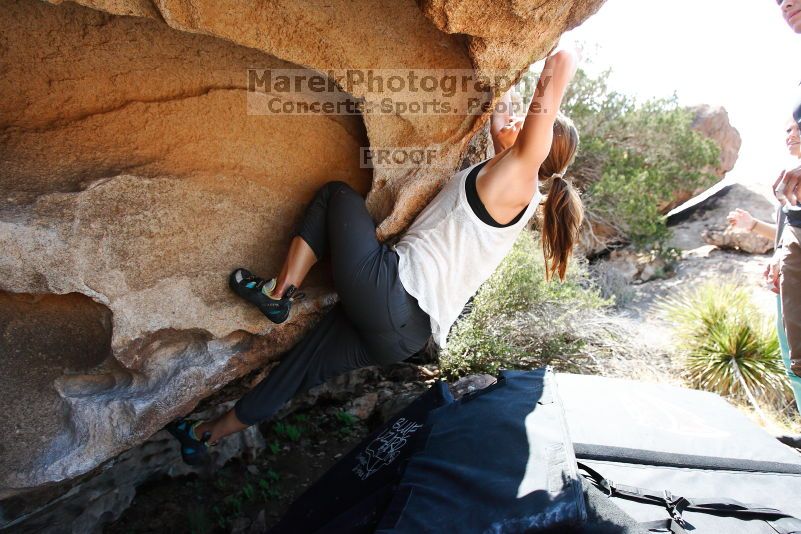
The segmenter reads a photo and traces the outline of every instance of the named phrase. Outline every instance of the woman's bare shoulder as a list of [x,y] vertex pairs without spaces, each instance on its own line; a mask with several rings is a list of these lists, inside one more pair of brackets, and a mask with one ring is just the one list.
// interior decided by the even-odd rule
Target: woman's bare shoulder
[[529,184],[532,182],[537,182],[539,168],[533,168],[524,159],[515,157],[511,147],[496,155],[483,166],[477,176],[477,183],[484,183],[486,187],[494,189],[496,187],[507,187],[514,184]]
[[516,158],[510,149],[506,149],[486,163],[476,177],[476,187],[479,198],[493,218],[500,222],[513,218],[520,210],[528,205],[532,197],[538,190],[538,168],[534,169],[521,158]]

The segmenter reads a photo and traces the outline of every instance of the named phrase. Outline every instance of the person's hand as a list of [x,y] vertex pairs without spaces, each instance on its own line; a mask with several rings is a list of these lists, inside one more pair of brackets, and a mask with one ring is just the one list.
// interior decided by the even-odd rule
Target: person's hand
[[782,172],[774,184],[774,192],[777,199],[783,205],[789,204],[791,206],[796,206],[801,198],[801,191],[796,191],[801,181],[801,166],[788,170]]
[[729,225],[736,229],[749,231],[754,227],[755,220],[749,212],[738,208],[727,215],[727,221]]
[[519,131],[523,124],[523,118],[518,116],[514,116],[508,119],[510,120],[500,128],[502,132],[509,130],[514,131]]
[[495,138],[501,150],[513,146],[525,121],[520,117],[511,117],[508,122],[501,127],[495,134]]
[[774,293],[779,294],[779,258],[775,257],[769,261],[763,274],[767,288]]

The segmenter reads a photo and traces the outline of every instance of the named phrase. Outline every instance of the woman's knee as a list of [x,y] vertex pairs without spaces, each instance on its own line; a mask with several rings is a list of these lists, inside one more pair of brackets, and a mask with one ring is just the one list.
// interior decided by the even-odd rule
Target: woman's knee
[[366,211],[364,198],[348,184],[342,181],[329,181],[321,189],[323,201],[325,203],[329,226],[332,221],[332,216],[336,220],[340,220],[344,217],[351,221],[360,214],[360,210]]
[[329,197],[342,190],[348,190],[353,191],[350,185],[343,181],[339,180],[335,180],[328,182],[322,186],[321,190],[324,190]]
[[322,206],[327,208],[331,199],[335,197],[335,195],[341,191],[354,192],[352,188],[347,183],[338,180],[327,182],[317,189],[312,204]]

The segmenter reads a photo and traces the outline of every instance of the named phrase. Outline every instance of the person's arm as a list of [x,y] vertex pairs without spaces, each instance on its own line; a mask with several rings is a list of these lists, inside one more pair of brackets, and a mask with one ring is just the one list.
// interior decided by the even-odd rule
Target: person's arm
[[776,225],[754,218],[748,211],[737,208],[728,214],[727,221],[733,228],[755,233],[770,240],[774,240],[776,236]]
[[565,51],[557,53],[547,59],[536,88],[525,120],[511,147],[499,154],[479,173],[476,184],[479,197],[490,214],[495,220],[501,222],[508,221],[526,207],[537,190],[539,184],[538,173],[540,166],[550,152],[553,139],[553,126],[567,86],[575,73],[577,60],[575,52]]
[[[526,207],[538,189],[538,170],[550,152],[553,136],[553,126],[566,88],[576,69],[576,53],[565,50],[548,58],[529,107],[528,113],[518,133],[509,128],[503,129],[500,136],[503,145],[505,132],[510,130],[514,142],[503,154],[481,171],[476,183],[479,196],[490,214],[498,221],[505,221],[508,213],[517,214],[522,209]],[[519,127],[521,122],[517,122],[515,127]]]
[[761,220],[755,219],[754,225],[751,227],[751,231],[757,233],[757,234],[770,240],[775,240],[776,234],[776,225]]
[[560,108],[565,92],[577,69],[577,55],[575,51],[565,49],[557,52],[547,59],[530,104],[525,121],[515,143],[511,149],[515,159],[520,160],[526,167],[538,169],[550,152],[552,142],[554,121]]

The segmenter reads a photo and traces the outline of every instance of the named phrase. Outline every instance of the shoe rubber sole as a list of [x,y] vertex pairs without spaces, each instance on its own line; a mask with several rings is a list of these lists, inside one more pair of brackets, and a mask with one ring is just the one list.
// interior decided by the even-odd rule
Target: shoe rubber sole
[[233,270],[229,276],[229,287],[233,292],[248,302],[256,306],[268,319],[277,324],[282,323],[288,319],[290,312],[288,305],[285,310],[271,309],[264,309],[262,305],[256,300],[250,297],[255,293],[260,293],[260,291],[254,291],[249,294],[243,291],[243,287],[236,280],[235,276],[238,271],[250,272],[243,268],[238,268]]

